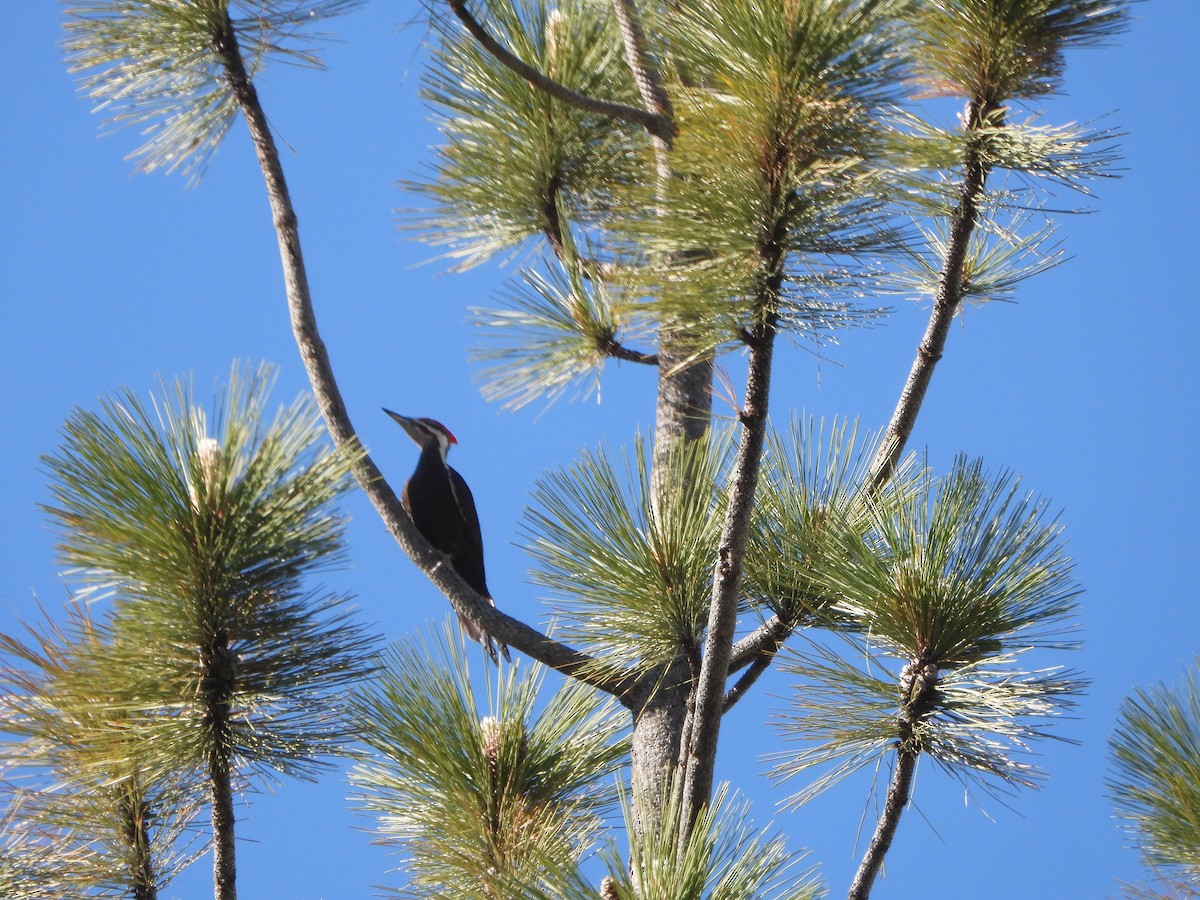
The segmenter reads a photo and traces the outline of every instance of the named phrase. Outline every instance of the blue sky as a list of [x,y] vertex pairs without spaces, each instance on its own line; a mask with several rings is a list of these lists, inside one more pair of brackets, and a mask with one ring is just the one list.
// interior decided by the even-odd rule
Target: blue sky
[[[1050,121],[1095,120],[1124,131],[1122,178],[1096,184],[1095,213],[1066,219],[1059,233],[1071,262],[1022,286],[1016,303],[968,309],[955,325],[913,440],[943,470],[960,451],[1014,471],[1062,512],[1082,597],[1082,651],[1065,659],[1094,681],[1063,733],[1080,744],[1045,744],[1040,763],[1052,773],[1047,787],[1000,802],[975,795],[926,765],[874,896],[1105,897],[1141,871],[1104,798],[1106,744],[1120,699],[1135,685],[1177,677],[1200,647],[1194,511],[1200,503],[1195,389],[1200,377],[1194,290],[1197,127],[1193,109],[1200,7],[1185,0],[1150,0],[1135,6],[1133,28],[1112,47],[1070,55],[1066,95],[1047,104]],[[2,178],[0,409],[7,433],[0,447],[0,630],[10,631],[66,598],[46,519],[36,506],[48,498],[38,456],[55,448],[69,410],[125,385],[145,395],[158,374],[194,373],[201,387],[227,376],[232,360],[268,360],[280,366],[279,402],[307,388],[288,326],[275,240],[259,174],[242,123],[235,126],[197,189],[177,177],[134,175],[124,156],[137,145],[132,132],[98,138],[100,124],[61,63],[59,5],[20,2],[7,11],[9,49],[3,56]],[[652,422],[654,377],[647,369],[613,365],[605,374],[601,399],[509,413],[481,399],[467,351],[475,339],[465,309],[489,302],[506,273],[493,266],[454,276],[396,227],[396,209],[409,203],[396,182],[427,167],[436,136],[416,95],[423,52],[417,4],[374,3],[332,24],[343,38],[326,51],[328,72],[273,67],[259,80],[259,92],[283,145],[318,315],[351,415],[384,472],[400,484],[415,462],[415,448],[379,407],[440,418],[460,439],[452,461],[473,486],[488,544],[489,581],[499,604],[530,620],[545,616],[518,545],[521,512],[538,473],[570,462],[583,446],[624,444]],[[239,886],[244,897],[355,900],[397,880],[394,857],[369,843],[369,820],[347,808],[345,775],[335,771],[318,784],[287,782],[244,798],[239,810]],[[852,781],[796,813],[778,811],[760,754],[781,748],[764,719],[790,685],[777,672],[725,722],[721,774],[754,800],[756,820],[786,832],[793,847],[809,847],[835,897],[844,893],[856,861],[859,818],[875,816],[866,781]],[[894,404],[925,321],[922,305],[902,303],[883,327],[855,333],[819,359],[803,349],[782,352],[771,403],[777,422],[796,409],[819,416],[858,415],[867,427],[881,427]],[[446,604],[396,547],[360,496],[350,498],[350,567],[325,577],[328,587],[355,594],[363,617],[391,640],[445,615]],[[210,868],[202,861],[166,893],[182,899],[211,894]]]

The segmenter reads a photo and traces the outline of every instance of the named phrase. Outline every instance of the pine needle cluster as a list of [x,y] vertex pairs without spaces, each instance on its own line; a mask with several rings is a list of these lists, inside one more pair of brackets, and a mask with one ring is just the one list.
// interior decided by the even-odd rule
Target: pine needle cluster
[[577,865],[594,849],[606,817],[615,804],[614,773],[628,754],[625,719],[613,702],[599,702],[591,689],[571,681],[547,699],[540,701],[546,670],[523,673],[514,665],[495,675],[486,671],[486,703],[477,695],[459,637],[446,627],[421,640],[403,641],[388,654],[382,675],[358,696],[355,706],[370,756],[356,766],[351,777],[363,808],[376,816],[375,832],[381,841],[407,850],[410,886],[399,894],[414,897],[499,898],[557,891],[578,878]]
[[1130,890],[1130,896],[1200,896],[1200,685],[1200,661],[1193,661],[1178,684],[1159,683],[1138,689],[1122,703],[1110,744],[1113,766],[1107,783],[1117,811],[1158,882],[1151,891]]
[[897,749],[914,757],[923,753],[957,776],[997,791],[1037,785],[1045,776],[1028,758],[1029,742],[1054,735],[1047,728],[1073,701],[1085,682],[1063,666],[1029,669],[1021,658],[1034,651],[1071,649],[1073,642],[1066,637],[1079,590],[1071,579],[1071,562],[1063,551],[1060,525],[1046,516],[1046,502],[1024,493],[1006,472],[988,476],[979,461],[960,459],[942,480],[925,474],[921,489],[890,509],[872,503],[864,532],[843,531],[841,547],[823,558],[819,576],[826,592],[838,597],[834,606],[852,622],[849,653],[822,642],[791,658],[784,668],[802,678],[779,725],[786,735],[808,744],[798,753],[780,754],[774,774],[785,779],[817,766],[818,780],[792,798],[799,804],[854,771],[877,762]]
[[47,510],[60,529],[60,555],[90,606],[75,605],[69,625],[30,630],[29,640],[0,635],[1,673],[8,691],[0,708],[0,727],[11,736],[3,757],[30,781],[14,793],[16,814],[30,835],[58,835],[59,849],[89,860],[71,864],[75,873],[150,897],[193,857],[194,818],[216,773],[247,788],[257,776],[312,776],[355,737],[336,698],[373,668],[374,640],[352,618],[346,598],[314,590],[305,583],[311,573],[341,560],[343,521],[331,505],[349,486],[350,454],[327,449],[313,403],[302,399],[268,420],[266,408],[273,372],[235,368],[227,388],[218,393],[212,416],[197,403],[190,382],[178,381],[148,405],[130,391],[102,398],[100,412],[78,410],[68,420],[59,452],[46,457],[53,501]]

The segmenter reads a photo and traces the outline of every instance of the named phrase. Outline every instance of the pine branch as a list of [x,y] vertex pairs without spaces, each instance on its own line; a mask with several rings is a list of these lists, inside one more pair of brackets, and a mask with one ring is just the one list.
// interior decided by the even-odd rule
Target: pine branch
[[598,349],[610,357],[620,360],[641,364],[653,366],[659,365],[659,359],[658,354],[640,351],[627,347],[611,336],[606,339],[598,340]]
[[230,646],[228,632],[221,631],[201,652],[201,691],[204,726],[211,736],[206,773],[210,798],[213,847],[214,892],[216,900],[236,900],[236,865],[235,822],[230,747],[230,702],[238,687],[236,653]]
[[118,829],[122,840],[129,853],[127,867],[129,884],[135,900],[157,900],[157,885],[149,824],[154,811],[144,798],[128,792],[117,803]]
[[754,632],[731,647],[729,671],[731,673],[748,666],[746,670],[734,685],[726,692],[722,706],[722,714],[729,711],[747,692],[772,663],[776,654],[793,631],[793,626],[786,623],[776,614]]
[[[981,150],[975,141],[968,140],[963,158],[963,179],[959,190],[958,203],[952,215],[950,233],[931,316],[898,402],[872,465],[868,488],[871,493],[877,493],[891,477],[915,426],[916,420],[937,364],[943,355],[952,319],[960,307],[965,290],[964,272],[971,236],[975,228],[990,166],[983,161]],[[968,103],[966,128],[969,134],[994,126],[990,119],[1002,115],[1002,107],[973,99]]]
[[214,893],[216,900],[236,900],[236,867],[233,798],[229,760],[224,753],[214,749],[208,768],[208,773],[213,839],[213,863]]
[[902,813],[909,800],[918,755],[915,751],[900,749],[886,797],[884,807],[869,845],[848,893],[848,900],[868,900],[874,880],[890,847]]
[[558,100],[583,110],[640,125],[651,135],[661,140],[669,141],[673,130],[670,119],[650,111],[581,94],[555,81],[514,55],[496,40],[473,15],[467,7],[465,0],[447,0],[448,5],[471,35],[497,60],[534,86]]
[[722,703],[722,714],[728,712],[748,691],[769,666],[774,656],[773,653],[763,652],[754,658],[753,661],[731,689],[727,690]]
[[[247,123],[266,185],[279,244],[292,329],[312,387],[333,442],[338,448],[359,448],[361,444],[351,422],[316,322],[298,231],[297,219],[268,121],[246,69],[231,21],[227,15],[223,29],[213,36],[213,48],[225,68],[226,78]],[[419,534],[395,493],[369,455],[363,452],[354,466],[354,474],[394,539],[450,601],[455,611],[480,624],[494,638],[563,673],[623,700],[629,691],[632,679],[605,669],[594,658],[558,642],[492,606],[465,583],[439,553]]]
[[783,643],[791,633],[791,628],[776,614],[749,635],[734,644],[731,649],[730,672],[736,671],[750,664],[756,657],[765,652],[771,652]]
[[771,370],[775,335],[773,317],[767,316],[755,330],[750,356],[745,405],[740,417],[745,429],[731,476],[732,485],[719,547],[703,657],[694,692],[694,725],[687,753],[683,792],[683,800],[690,822],[694,822],[701,809],[708,804],[712,791],[719,731],[725,695],[725,684],[729,673],[738,602],[738,593],[766,432]]
[[897,737],[897,758],[883,808],[874,833],[854,878],[848,896],[848,900],[867,900],[874,881],[890,847],[904,809],[909,801],[915,769],[921,750],[921,743],[916,736],[916,730],[922,720],[930,714],[934,706],[938,669],[936,665],[926,665],[920,660],[913,660],[899,677],[904,698],[900,715],[896,723]]
[[661,144],[661,150],[670,150],[675,131],[673,110],[660,74],[653,65],[646,47],[646,41],[634,0],[613,0],[613,6],[620,28],[631,70],[646,109],[661,126],[658,131],[646,128]]

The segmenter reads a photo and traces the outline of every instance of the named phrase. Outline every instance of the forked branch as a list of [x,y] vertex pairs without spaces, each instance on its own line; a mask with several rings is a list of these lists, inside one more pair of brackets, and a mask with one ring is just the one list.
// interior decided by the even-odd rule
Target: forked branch
[[[976,225],[989,171],[976,144],[968,139],[963,160],[963,179],[958,191],[958,201],[951,218],[950,237],[944,255],[932,312],[895,410],[871,465],[863,491],[876,495],[893,475],[914,428],[922,403],[946,344],[952,320],[961,305],[965,290],[965,268],[970,241]],[[742,679],[752,682],[768,667],[775,653],[795,628],[776,615],[732,648],[731,672],[748,665],[752,668]],[[997,107],[972,100],[967,107],[966,125],[968,134],[986,126]],[[739,682],[730,692],[726,708],[734,703],[749,686]]]
[[[358,449],[362,447],[350,420],[315,319],[294,209],[269,124],[244,64],[232,23],[226,14],[223,29],[212,37],[213,48],[222,62],[228,82],[247,123],[267,189],[279,245],[292,328],[310,382],[334,445],[344,449]],[[593,657],[560,643],[490,605],[461,579],[419,532],[370,456],[362,451],[354,467],[355,476],[394,539],[450,601],[456,611],[481,624],[487,633],[545,664],[624,701],[633,681],[622,673],[603,668]]]

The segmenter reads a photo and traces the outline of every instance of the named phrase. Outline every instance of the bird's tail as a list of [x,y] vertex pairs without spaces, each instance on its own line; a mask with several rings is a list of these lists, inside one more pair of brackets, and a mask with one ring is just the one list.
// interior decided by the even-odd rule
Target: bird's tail
[[499,656],[503,656],[505,662],[511,662],[511,657],[507,646],[502,642],[497,641],[478,624],[459,613],[460,626],[468,637],[482,646],[493,663],[499,666]]

